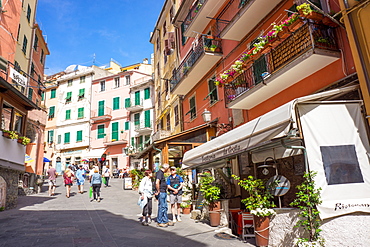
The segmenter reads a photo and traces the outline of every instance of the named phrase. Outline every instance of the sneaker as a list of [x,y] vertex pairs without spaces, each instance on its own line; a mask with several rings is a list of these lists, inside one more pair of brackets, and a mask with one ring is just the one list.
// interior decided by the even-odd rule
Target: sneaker
[[100,202],[101,201],[99,197],[97,201],[98,202]]
[[158,223],[157,226],[160,227],[167,227],[168,225],[164,223]]
[[169,226],[174,226],[174,222],[168,221],[166,224]]
[[177,216],[177,221],[180,222],[182,221],[180,216]]
[[174,223],[176,223],[176,218],[175,215],[172,221]]
[[96,199],[91,199],[90,202],[92,202]]
[[148,222],[142,221],[142,225],[144,226],[148,226],[150,224],[146,223]]
[[152,221],[151,218],[148,218],[147,221],[148,224],[151,224]]

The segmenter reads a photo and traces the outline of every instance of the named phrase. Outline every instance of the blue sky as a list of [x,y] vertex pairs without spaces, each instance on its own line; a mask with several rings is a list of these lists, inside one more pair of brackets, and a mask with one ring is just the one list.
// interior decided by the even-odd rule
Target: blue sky
[[46,59],[46,65],[45,74],[50,75],[64,70],[68,65],[75,64],[90,66],[93,64],[95,53],[95,65],[99,66],[108,64],[111,58],[119,62],[122,66],[134,64],[140,62],[145,58],[150,59],[150,56],[153,51],[153,47],[149,40],[150,34],[153,30],[165,0],[106,0],[102,1],[94,0],[39,0],[37,10],[36,19],[42,30],[47,42],[51,54]]

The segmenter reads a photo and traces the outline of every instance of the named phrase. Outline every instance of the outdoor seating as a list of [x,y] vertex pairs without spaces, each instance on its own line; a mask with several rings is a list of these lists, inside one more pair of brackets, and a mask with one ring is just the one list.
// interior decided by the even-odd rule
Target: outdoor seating
[[242,240],[245,241],[246,241],[246,238],[255,237],[254,230],[254,228],[253,215],[249,213],[243,212],[241,212],[242,218]]

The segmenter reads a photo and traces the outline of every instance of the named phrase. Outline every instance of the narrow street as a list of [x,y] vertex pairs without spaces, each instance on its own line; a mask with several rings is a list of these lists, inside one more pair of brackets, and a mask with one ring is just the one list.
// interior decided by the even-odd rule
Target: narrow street
[[[65,247],[72,246],[189,246],[254,246],[236,239],[226,240],[215,237],[217,227],[211,227],[207,224],[190,219],[190,215],[182,215],[182,222],[177,222],[175,226],[164,228],[157,227],[155,222],[148,226],[142,226],[139,222],[141,208],[136,204],[138,195],[136,191],[122,189],[123,185],[123,179],[111,179],[111,187],[101,189],[102,202],[90,202],[88,188],[85,184],[85,194],[78,194],[76,184],[72,188],[72,194],[70,198],[66,198],[62,179],[58,177],[57,182],[56,196],[48,197],[47,186],[45,182],[41,193],[29,196],[20,196],[18,200],[18,208],[0,212],[0,247],[23,246],[51,246],[56,247],[61,246]],[[153,202],[153,218],[155,219],[157,208],[157,202]]]

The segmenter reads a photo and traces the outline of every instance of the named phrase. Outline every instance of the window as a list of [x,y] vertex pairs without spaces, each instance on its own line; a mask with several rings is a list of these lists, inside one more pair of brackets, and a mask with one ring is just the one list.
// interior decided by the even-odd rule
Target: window
[[114,77],[115,88],[121,87],[120,86],[120,77],[116,77],[115,79]]
[[84,118],[84,107],[80,108],[78,108],[78,119]]
[[144,99],[149,99],[150,97],[150,88],[145,88],[144,91]]
[[48,131],[48,137],[47,142],[49,143],[53,143],[54,131],[55,130],[52,130]]
[[121,109],[120,108],[120,97],[117,97],[113,98],[113,110]]
[[80,79],[80,83],[85,83],[86,77],[87,76],[81,76]]
[[51,119],[55,117],[55,106],[51,106],[49,109],[49,119]]
[[73,80],[72,79],[67,81],[67,86],[69,87],[73,85]]
[[174,108],[175,121],[175,125],[176,127],[179,123],[179,108],[177,104]]
[[29,4],[28,3],[27,10],[27,16],[26,16],[29,23],[30,23],[31,13],[31,8]]
[[35,35],[34,39],[35,37],[34,42],[34,47],[33,45],[34,50],[37,50],[38,44],[38,37],[35,33]]
[[255,84],[257,84],[263,81],[263,79],[262,75],[264,72],[268,72],[267,65],[265,57],[265,55],[262,55],[261,57],[256,60],[253,64],[253,72]]
[[79,89],[78,99],[80,100],[84,98],[85,98],[85,89],[83,88],[81,89]]
[[104,129],[104,124],[100,125],[98,125],[97,128],[98,132],[97,135],[97,139],[105,138],[104,137],[105,135],[104,132],[105,127]]
[[51,89],[50,98],[50,99],[55,98],[56,98],[56,89]]
[[191,113],[190,114],[190,118],[192,121],[195,117],[196,119],[196,111],[195,96],[192,96],[189,100],[190,110],[187,114]]
[[115,140],[119,140],[119,124],[118,122],[114,122],[113,124],[112,122],[112,141]]
[[105,114],[104,111],[104,107],[105,101],[103,100],[104,101],[99,101],[98,104],[98,116],[103,116]]
[[60,134],[59,136],[58,134],[57,139],[57,144],[61,144],[61,139],[62,139]]
[[42,92],[41,96],[41,100],[44,101],[45,99],[45,92]]
[[65,116],[65,120],[67,120],[71,119],[71,110],[66,110]]
[[163,25],[163,38],[165,36],[167,32],[166,25],[166,20]]
[[133,136],[131,139],[131,146],[134,147],[135,147],[135,138]]
[[33,78],[35,71],[35,67],[33,61],[31,64],[31,75]]
[[185,24],[184,21],[181,25],[181,29],[182,43],[183,47],[185,44],[187,39],[185,35],[184,36],[185,28]]
[[83,131],[81,130],[79,131],[77,131],[76,143],[77,142],[81,142],[83,137]]
[[125,101],[125,108],[127,108],[131,106],[131,103],[130,98],[126,98]]
[[217,87],[214,82],[215,82],[215,77],[214,77],[210,79],[209,78],[208,83],[209,93],[206,98],[208,97],[210,101],[210,104],[213,104],[218,101],[218,96]]
[[141,105],[140,102],[140,91],[136,91],[135,94],[135,106],[140,105]]
[[68,132],[64,134],[64,143],[66,144],[70,143],[70,132]]
[[45,63],[44,62],[44,50],[41,50],[40,61],[41,64]]
[[33,98],[33,89],[32,88],[28,88],[28,99],[32,100]]
[[22,50],[24,54],[25,55],[26,55],[27,47],[27,45],[28,41],[26,36],[24,35],[23,43]]
[[105,91],[105,81],[100,81],[100,89],[101,93],[103,91]]
[[72,98],[72,92],[67,92],[66,101],[66,103],[70,103]]
[[130,123],[131,122],[127,121],[125,123],[125,130],[129,130]]
[[144,127],[146,127],[150,128],[151,126],[150,110],[146,110],[144,113]]
[[170,131],[171,129],[171,118],[170,114],[171,113],[167,114],[166,118],[166,122],[167,130]]
[[130,75],[127,75],[126,77],[125,75],[126,85],[130,85]]
[[139,126],[140,124],[140,115],[141,114],[138,113],[134,114],[134,122],[135,126]]

